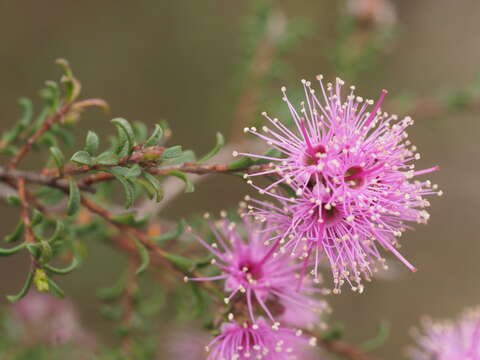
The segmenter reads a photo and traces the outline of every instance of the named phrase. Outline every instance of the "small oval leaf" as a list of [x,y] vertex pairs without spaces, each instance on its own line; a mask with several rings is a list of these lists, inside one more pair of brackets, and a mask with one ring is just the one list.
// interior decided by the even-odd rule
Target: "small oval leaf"
[[185,191],[186,193],[190,193],[194,191],[194,185],[190,178],[184,173],[179,171],[173,171],[169,173],[169,175],[174,176],[184,181],[185,183]]
[[160,125],[156,124],[154,130],[151,135],[147,140],[144,145],[147,147],[155,146],[159,145],[159,144],[163,137],[164,133],[163,129]]
[[34,275],[34,271],[30,271],[24,284],[24,285],[18,294],[14,295],[11,295],[7,296],[8,301],[13,302],[15,302],[23,298],[28,292],[33,282]]
[[129,154],[135,144],[135,135],[133,129],[131,125],[126,119],[122,118],[115,118],[110,121],[117,127],[119,133],[123,133],[125,135],[128,142],[128,146]]
[[139,240],[135,239],[135,244],[139,253],[140,261],[140,265],[136,272],[137,275],[140,275],[144,273],[148,267],[150,262],[150,257],[149,253],[147,249]]
[[65,163],[65,158],[61,150],[57,147],[53,146],[54,147],[50,147],[50,152],[55,162],[57,168],[58,168],[60,172]]
[[92,164],[92,159],[90,155],[87,151],[81,150],[82,151],[78,151],[71,157],[71,161],[72,161],[78,164],[83,165],[91,166]]
[[225,143],[225,139],[223,135],[219,132],[217,132],[216,137],[216,144],[214,148],[197,162],[204,162],[215,156],[218,153]]
[[94,132],[92,131],[88,131],[86,138],[85,145],[85,149],[83,149],[91,155],[94,155],[96,152],[99,146],[99,139],[98,135]]
[[80,208],[80,203],[81,201],[80,196],[80,192],[77,185],[76,181],[72,178],[70,178],[69,181],[69,197],[67,207],[67,214],[68,216],[72,216],[76,215]]

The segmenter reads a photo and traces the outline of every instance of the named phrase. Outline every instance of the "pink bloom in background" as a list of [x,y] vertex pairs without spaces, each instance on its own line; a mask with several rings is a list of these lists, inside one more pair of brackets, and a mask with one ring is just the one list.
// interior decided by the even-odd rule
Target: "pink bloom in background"
[[301,265],[293,263],[291,258],[286,254],[272,257],[272,248],[264,245],[265,241],[275,236],[267,224],[252,222],[250,216],[243,216],[243,227],[224,218],[211,225],[211,229],[217,241],[211,244],[194,234],[191,234],[216,257],[212,262],[220,271],[219,275],[202,278],[191,278],[185,279],[197,281],[224,280],[226,292],[230,295],[224,300],[228,303],[244,293],[251,320],[255,320],[254,311],[260,309],[273,321],[281,320],[296,326],[311,327],[315,324],[325,325],[319,320],[319,314],[331,311],[326,301],[315,298],[311,295],[328,293],[328,290],[316,288],[312,282],[307,282],[300,292],[296,290]]
[[384,26],[388,26],[395,25],[397,16],[395,8],[393,5],[391,0],[347,0],[347,10],[350,15],[362,22],[373,23]]
[[[416,177],[438,170],[438,166],[422,170],[415,170],[414,160],[421,158],[415,146],[410,143],[406,129],[414,122],[409,116],[402,119],[379,110],[387,93],[382,91],[377,102],[367,100],[355,95],[353,85],[346,94],[341,94],[344,82],[337,77],[335,84],[323,85],[322,77],[318,76],[322,95],[318,98],[309,81],[302,80],[307,101],[301,102],[298,112],[287,97],[285,88],[281,88],[295,128],[291,130],[277,119],[264,115],[273,128],[263,127],[263,134],[253,127],[244,130],[257,136],[280,153],[277,157],[244,153],[237,154],[271,161],[269,168],[254,174],[246,175],[248,182],[263,194],[269,194],[278,204],[253,200],[249,210],[258,220],[266,221],[275,233],[279,232],[282,236],[272,237],[270,242],[277,253],[288,253],[303,260],[306,268],[311,266],[314,275],[318,275],[318,266],[323,258],[327,258],[332,270],[336,293],[340,292],[340,287],[347,281],[354,290],[363,291],[362,278],[370,280],[378,262],[384,267],[385,259],[381,256],[380,248],[391,252],[411,270],[416,270],[397,250],[399,246],[397,239],[405,231],[410,228],[405,222],[425,223],[430,216],[425,210],[430,204],[423,196],[443,193],[428,181],[411,180]],[[255,185],[250,178],[266,174],[279,178],[264,189]],[[294,191],[290,195],[279,186],[286,184]]]
[[60,345],[68,343],[73,343],[77,345],[88,347],[94,347],[95,343],[93,339],[80,324],[77,314],[72,303],[66,300],[61,300],[46,294],[34,292],[30,292],[27,296],[18,302],[12,305],[10,314],[11,322],[9,329],[12,336],[17,338],[22,342],[28,345],[32,345],[38,343],[43,343],[51,345]]
[[312,347],[316,345],[316,338],[306,338],[300,330],[296,330],[274,326],[274,327],[269,326],[263,319],[259,319],[256,323],[252,324],[247,322],[242,324],[236,322],[224,323],[221,328],[221,334],[214,339],[207,347],[209,354],[207,360],[248,360],[252,359],[271,360],[308,360],[319,359],[318,355],[313,351]]
[[480,360],[480,308],[466,310],[455,322],[451,321],[434,321],[430,319],[423,320],[423,330],[413,329],[412,334],[417,344],[416,347],[409,349],[409,355],[412,360]]
[[[167,335],[162,335],[162,339],[160,343],[162,347],[160,350],[158,358],[159,360],[165,358],[165,351],[167,355],[166,359],[193,360],[205,360],[205,345],[210,340],[210,336],[207,332],[203,332],[194,328],[190,327],[188,328],[169,331]],[[164,336],[168,336],[167,340]]]

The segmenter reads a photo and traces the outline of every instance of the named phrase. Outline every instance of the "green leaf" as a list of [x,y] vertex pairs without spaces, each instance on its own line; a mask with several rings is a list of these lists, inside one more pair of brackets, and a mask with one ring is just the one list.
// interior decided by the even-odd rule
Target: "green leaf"
[[368,341],[361,345],[362,349],[363,349],[368,352],[372,351],[384,345],[389,336],[390,332],[390,325],[388,321],[382,321],[379,326],[378,332],[376,336]]
[[99,289],[97,292],[97,297],[102,300],[107,301],[111,301],[116,299],[120,297],[122,294],[126,286],[126,282],[124,274],[123,276],[118,279],[112,286],[105,288]]
[[56,138],[53,133],[49,132],[45,132],[40,138],[39,137],[38,144],[47,146],[48,147],[54,147],[58,146],[58,142]]
[[37,257],[38,261],[42,264],[46,264],[47,263],[51,260],[53,256],[53,252],[52,248],[48,242],[46,241],[41,241],[37,243],[39,247],[39,257]]
[[128,154],[130,154],[132,149],[135,144],[135,135],[133,129],[131,125],[126,119],[120,118],[116,118],[111,120],[112,123],[116,126],[119,133],[119,134],[123,134],[128,142]]
[[45,84],[45,88],[41,89],[40,92],[40,96],[45,100],[47,104],[50,109],[50,112],[53,112],[57,110],[59,106],[61,99],[61,93],[60,89],[58,85],[55,81],[46,81]]
[[33,244],[27,244],[26,247],[27,249],[34,258],[37,259],[40,255],[41,254],[40,245],[37,243]]
[[32,212],[33,214],[32,218],[31,225],[32,228],[42,223],[44,219],[44,215],[41,212],[34,208]]
[[159,144],[163,137],[164,133],[163,129],[160,125],[156,124],[151,136],[148,138],[144,145],[147,147],[155,146],[159,145]]
[[79,151],[78,151],[71,157],[71,161],[72,161],[78,164],[83,165],[91,166],[92,164],[92,159],[90,155],[87,151],[81,150]]
[[245,157],[242,158],[231,163],[227,165],[228,170],[241,170],[249,167],[253,165],[255,163],[254,162],[251,158]]
[[80,82],[75,78],[69,64],[67,60],[63,59],[57,59],[55,63],[59,65],[64,69],[64,74],[62,77],[61,81],[65,86],[65,98],[71,102],[73,102],[78,96],[80,94],[81,88]]
[[195,313],[195,317],[199,317],[207,313],[206,304],[205,294],[202,291],[198,283],[193,282],[189,282],[192,291],[196,309]]
[[56,136],[68,147],[72,147],[75,143],[75,137],[70,129],[66,129],[63,125],[57,124],[53,124],[50,129],[50,132]]
[[100,154],[100,155],[95,158],[94,162],[98,164],[110,166],[118,164],[119,160],[118,156],[113,152],[109,151],[107,151]]
[[135,192],[134,194],[134,186],[131,181],[127,179],[124,175],[120,175],[118,171],[117,171],[119,167],[114,167],[116,168],[107,169],[104,171],[111,173],[122,185],[124,189],[126,199],[125,200],[125,208],[129,208],[133,205]]
[[166,253],[164,257],[166,259],[176,267],[182,271],[186,273],[190,272],[193,267],[194,269],[195,263],[195,262],[190,259],[183,256],[171,253]]
[[58,219],[56,219],[55,222],[55,229],[51,237],[47,240],[49,242],[47,243],[52,243],[59,239],[65,229],[64,223]]
[[344,330],[341,326],[337,325],[332,327],[327,331],[328,332],[323,333],[322,338],[323,341],[328,341],[338,340],[344,337]]
[[13,233],[9,234],[4,237],[5,242],[10,243],[20,240],[24,232],[24,228],[25,228],[24,224],[21,220],[17,225]]
[[143,226],[148,222],[148,218],[139,219],[139,220],[135,218],[135,213],[133,212],[128,212],[126,213],[125,213],[113,216],[112,218],[116,223],[133,227],[138,228]]
[[36,193],[37,198],[39,198],[44,205],[53,205],[57,204],[64,199],[65,195],[63,191],[60,190],[55,188],[51,188],[47,186],[42,186]]
[[27,98],[20,98],[18,102],[19,102],[19,104],[22,109],[22,115],[20,121],[19,119],[19,124],[21,124],[23,128],[25,128],[31,123],[33,115],[33,104],[31,100]]
[[225,140],[223,135],[219,132],[217,132],[216,137],[216,144],[214,148],[208,153],[197,162],[204,162],[215,156],[225,144]]
[[[100,307],[100,314],[108,320],[117,320],[121,319],[123,312],[124,311],[120,308],[116,308],[112,306],[106,305],[104,305]],[[119,357],[113,357],[111,359],[116,359]]]
[[151,174],[147,172],[143,172],[143,178],[139,178],[137,179],[137,183],[138,183],[144,187],[148,194],[150,198],[157,202],[160,202],[163,197],[163,191],[159,182],[156,177]]
[[166,233],[154,238],[151,239],[158,245],[165,243],[167,241],[172,240],[179,237],[185,230],[186,226],[187,225],[185,220],[181,219],[178,223],[175,229],[172,230]]
[[123,168],[127,170],[125,174],[126,177],[132,179],[132,178],[136,178],[141,175],[142,171],[141,167],[137,164],[133,164],[130,168],[125,167]]
[[72,178],[70,178],[69,181],[69,197],[67,205],[67,214],[68,216],[72,216],[76,215],[80,208],[81,203],[80,194],[76,181]]
[[66,275],[72,272],[78,268],[81,262],[77,257],[74,257],[72,261],[67,267],[63,268],[59,268],[48,265],[49,264],[44,265],[44,268],[51,272],[55,274],[62,275]]
[[0,148],[0,154],[8,156],[14,156],[18,151],[18,147],[14,146],[6,146],[8,147],[4,147]]
[[4,144],[4,147],[14,142],[22,132],[30,123],[32,119],[33,113],[33,104],[29,99],[25,98],[19,99],[19,103],[22,109],[22,115],[20,119],[14,127],[8,131],[3,134],[0,142]]
[[144,273],[148,267],[150,262],[150,257],[149,253],[147,249],[139,240],[135,239],[135,244],[137,249],[139,253],[140,261],[140,265],[136,272],[137,275],[140,275]]
[[194,186],[192,181],[191,180],[185,173],[178,171],[175,170],[175,171],[170,172],[169,175],[174,176],[184,181],[185,183],[185,192],[188,193],[193,192],[194,190]]
[[173,146],[165,149],[161,157],[163,159],[170,159],[175,158],[181,155],[182,153],[182,147],[178,145],[177,146]]
[[65,295],[62,289],[50,278],[47,279],[48,282],[50,294],[51,292],[55,297],[60,298],[64,298],[65,296]]
[[14,206],[20,206],[21,204],[19,197],[16,195],[8,195],[6,198],[7,205],[8,204]]
[[20,244],[20,245],[10,248],[6,249],[2,248],[0,248],[0,256],[9,256],[14,254],[22,250],[27,245],[23,244]]
[[99,139],[98,135],[94,132],[92,131],[88,131],[86,138],[84,150],[93,156],[96,152],[99,146]]
[[175,158],[169,159],[163,161],[163,165],[177,165],[182,164],[186,162],[194,162],[196,161],[196,157],[193,151],[189,150],[188,150],[181,152],[181,154]]
[[11,295],[7,296],[8,301],[12,302],[12,303],[17,301],[23,298],[28,292],[33,282],[34,275],[34,271],[30,271],[24,284],[24,285],[18,294],[14,295]]
[[61,150],[57,147],[50,147],[50,152],[54,160],[56,165],[60,172],[63,167],[65,163],[65,158]]
[[144,142],[146,139],[148,134],[148,130],[146,125],[144,123],[137,121],[136,120],[133,124],[133,128],[137,142]]

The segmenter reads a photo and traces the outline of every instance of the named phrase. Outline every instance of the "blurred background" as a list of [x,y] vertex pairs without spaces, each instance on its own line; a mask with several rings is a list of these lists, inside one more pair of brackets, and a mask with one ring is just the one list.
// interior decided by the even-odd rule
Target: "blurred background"
[[[20,116],[16,100],[22,96],[34,97],[45,79],[58,78],[58,69],[53,63],[57,57],[67,57],[82,83],[84,96],[104,98],[111,106],[109,117],[92,110],[79,126],[80,138],[91,127],[101,134],[112,130],[107,120],[115,116],[144,121],[151,126],[161,119],[167,119],[173,132],[172,142],[202,153],[211,148],[217,130],[234,140],[242,139],[234,120],[244,115],[250,123],[260,121],[260,111],[276,112],[280,101],[280,86],[285,85],[294,93],[300,89],[300,78],[313,79],[318,72],[333,80],[338,75],[348,83],[354,82],[360,95],[374,99],[382,88],[389,89],[390,105],[394,110],[409,111],[417,122],[408,133],[423,155],[419,167],[441,166],[441,171],[429,177],[445,191],[444,198],[431,198],[431,222],[426,226],[420,226],[403,237],[403,254],[420,270],[414,275],[392,260],[391,270],[374,283],[367,284],[365,294],[359,295],[345,289],[341,295],[329,297],[333,308],[332,324],[344,324],[348,340],[361,343],[376,335],[380,323],[389,320],[391,333],[386,344],[374,353],[384,359],[402,359],[405,347],[411,342],[408,331],[425,313],[435,317],[452,317],[465,307],[480,304],[478,215],[480,211],[479,166],[480,107],[464,105],[480,68],[480,4],[479,0],[364,1],[366,9],[341,1],[275,1],[276,20],[280,30],[291,25],[294,33],[271,62],[261,65],[269,68],[250,84],[252,70],[246,64],[254,63],[255,50],[246,30],[254,12],[250,1],[143,0],[138,2],[115,0],[68,2],[55,0],[28,2],[0,0],[0,131]],[[121,256],[116,256],[92,239],[85,265],[62,284],[67,294],[77,303],[84,326],[100,331],[108,338],[111,328],[98,314],[98,302],[92,289],[109,284],[121,265]],[[217,212],[238,202],[249,189],[240,179],[217,176],[201,183],[194,194],[183,194],[160,213],[164,218],[173,219],[205,211]],[[4,295],[17,291],[24,278],[27,266],[14,257],[0,260],[0,302],[5,309]],[[17,220],[17,212],[0,203],[1,236],[11,232]],[[261,88],[254,108],[239,116],[239,105],[249,85]],[[34,159],[24,164],[34,166]]]

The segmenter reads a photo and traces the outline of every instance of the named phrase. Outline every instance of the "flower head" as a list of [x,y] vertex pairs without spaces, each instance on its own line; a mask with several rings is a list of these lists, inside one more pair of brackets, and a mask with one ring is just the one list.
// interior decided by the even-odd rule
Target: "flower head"
[[412,360],[480,360],[480,308],[466,310],[456,322],[448,321],[433,321],[427,318],[423,322],[423,332],[416,329],[412,332],[417,343],[416,347],[409,349],[409,355]]
[[214,339],[206,348],[209,353],[207,360],[222,360],[226,359],[237,360],[259,359],[264,360],[277,360],[314,359],[313,355],[308,346],[316,346],[316,339],[312,338],[308,339],[303,335],[301,330],[295,330],[276,326],[270,327],[265,320],[261,319],[254,323],[246,322],[242,324],[236,322],[224,323],[221,329],[221,334]]
[[[411,145],[406,130],[414,122],[409,116],[399,120],[397,116],[382,112],[380,108],[387,93],[384,89],[377,102],[355,96],[353,85],[347,95],[342,95],[343,80],[337,78],[335,85],[330,83],[324,86],[320,75],[321,101],[308,81],[303,80],[306,99],[297,111],[287,97],[285,87],[282,91],[296,128],[291,130],[277,119],[264,115],[274,128],[263,127],[264,134],[251,127],[245,130],[258,136],[279,152],[279,157],[241,153],[241,155],[259,158],[270,161],[269,168],[247,176],[249,182],[263,194],[267,194],[278,200],[279,205],[254,200],[250,210],[258,219],[267,221],[284,234],[274,247],[281,245],[280,251],[288,251],[309,263],[313,257],[314,275],[323,256],[328,259],[333,273],[336,293],[344,282],[349,282],[354,289],[362,290],[361,279],[369,279],[375,268],[375,262],[384,263],[379,247],[390,251],[412,270],[416,269],[396,251],[397,239],[408,227],[405,222],[425,223],[429,216],[425,209],[429,204],[424,195],[443,194],[429,181],[411,181],[414,177],[435,171],[437,167],[421,170],[415,170],[414,160],[419,159],[416,147]],[[264,189],[253,184],[251,177],[267,174],[279,178]],[[280,190],[280,185],[288,185],[292,193]]]
[[9,329],[13,335],[23,342],[29,345],[37,343],[46,343],[52,345],[58,345],[70,343],[84,347],[93,348],[95,344],[93,338],[80,324],[74,305],[70,301],[57,299],[45,294],[33,292],[12,306],[10,314],[12,321],[12,325]]
[[256,320],[254,314],[257,309],[262,311],[274,322],[277,316],[286,319],[293,319],[288,315],[291,311],[301,313],[303,316],[295,318],[295,325],[308,327],[318,322],[318,314],[323,311],[329,311],[328,304],[324,301],[313,298],[316,293],[325,293],[329,291],[317,288],[310,282],[305,285],[301,292],[297,291],[296,286],[301,268],[301,264],[295,264],[288,255],[272,256],[272,248],[265,246],[265,241],[276,236],[266,223],[253,222],[250,216],[243,216],[243,227],[226,219],[222,219],[211,225],[211,229],[217,241],[210,244],[197,235],[191,234],[215,256],[212,262],[220,271],[219,275],[202,278],[186,278],[186,280],[202,281],[215,280],[225,280],[225,290],[230,294],[225,299],[226,304],[236,299],[237,294],[244,294],[248,312],[252,321]]

